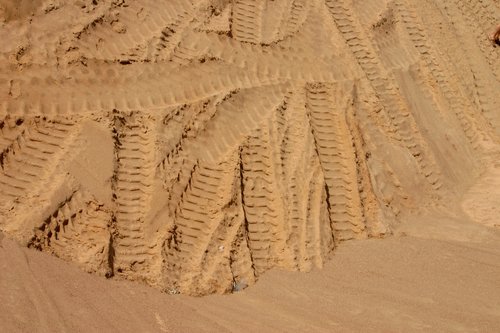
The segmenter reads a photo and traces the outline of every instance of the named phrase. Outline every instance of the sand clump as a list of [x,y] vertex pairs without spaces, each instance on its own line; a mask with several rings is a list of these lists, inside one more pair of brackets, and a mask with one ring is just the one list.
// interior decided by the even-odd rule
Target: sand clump
[[169,293],[197,294],[226,293],[252,284],[272,267],[305,272],[323,265],[342,241],[384,237],[397,231],[401,221],[432,212],[466,211],[463,217],[495,228],[499,226],[494,187],[485,192],[489,177],[498,181],[500,119],[499,50],[487,38],[499,21],[498,2],[453,0],[451,6],[440,1],[249,1],[66,1],[52,1],[0,1],[0,63],[0,231],[29,247],[48,252],[80,266],[83,270],[111,278],[141,281]]

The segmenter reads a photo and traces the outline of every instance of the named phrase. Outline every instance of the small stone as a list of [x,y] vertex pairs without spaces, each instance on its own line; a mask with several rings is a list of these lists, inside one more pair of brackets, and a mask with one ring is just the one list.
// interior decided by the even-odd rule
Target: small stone
[[112,27],[113,31],[114,31],[118,33],[125,33],[127,29],[126,30],[126,26],[122,23],[118,21],[116,21],[112,23]]

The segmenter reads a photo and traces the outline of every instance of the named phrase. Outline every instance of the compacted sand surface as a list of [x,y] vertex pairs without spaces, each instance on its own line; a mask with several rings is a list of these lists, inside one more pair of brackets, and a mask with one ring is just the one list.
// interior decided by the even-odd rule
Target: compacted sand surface
[[0,317],[3,331],[10,332],[138,332],[367,332],[494,332],[500,328],[500,289],[498,285],[500,249],[500,233],[476,228],[476,236],[481,238],[480,242],[467,242],[448,239],[435,239],[410,236],[401,236],[383,240],[357,241],[342,245],[323,269],[304,274],[274,270],[265,274],[255,286],[231,295],[216,295],[194,298],[181,295],[167,295],[132,282],[107,280],[83,273],[77,268],[49,255],[21,248],[12,241],[4,239],[0,251],[0,295],[3,301],[0,305]]

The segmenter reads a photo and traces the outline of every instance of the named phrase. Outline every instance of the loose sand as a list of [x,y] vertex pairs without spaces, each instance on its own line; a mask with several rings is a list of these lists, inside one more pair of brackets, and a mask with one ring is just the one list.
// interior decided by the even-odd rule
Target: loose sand
[[265,274],[256,285],[235,294],[197,298],[180,295],[166,295],[133,282],[108,280],[83,273],[77,268],[49,255],[22,248],[6,238],[0,250],[0,297],[0,318],[3,331],[11,332],[235,332],[496,332],[500,327],[500,289],[498,285],[500,249],[500,233],[476,224],[469,232],[477,241],[466,241],[435,237],[434,229],[429,237],[396,236],[383,240],[354,241],[343,244],[323,269],[304,274],[273,270]]
[[[257,331],[260,324],[273,331],[378,330],[498,331],[498,270],[500,211],[500,48],[489,39],[500,21],[499,0],[310,0],[166,0],[56,0],[22,1],[0,0],[0,229],[2,233],[1,308],[8,331],[120,330],[151,331],[208,330]],[[233,293],[198,299],[186,297]]]

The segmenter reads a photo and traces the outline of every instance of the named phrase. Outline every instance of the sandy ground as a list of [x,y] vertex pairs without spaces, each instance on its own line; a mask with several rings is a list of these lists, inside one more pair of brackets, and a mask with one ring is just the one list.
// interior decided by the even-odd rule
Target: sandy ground
[[500,47],[490,39],[500,21],[499,0],[166,0],[48,0],[26,1],[0,0],[0,234],[3,240],[0,250],[0,332],[108,331],[404,331],[499,331],[500,135]]
[[43,253],[21,248],[14,242],[4,238],[0,250],[0,293],[1,297],[0,312],[2,331],[9,332],[283,332],[370,332],[492,332],[500,330],[500,290],[498,282],[500,271],[500,232],[477,225],[472,233],[477,241],[460,241],[436,237],[434,232],[427,237],[396,236],[383,240],[357,241],[343,244],[323,269],[304,274],[274,270],[268,273],[253,287],[231,295],[196,298],[179,295],[167,295],[132,282],[108,280],[84,273],[76,267]]

